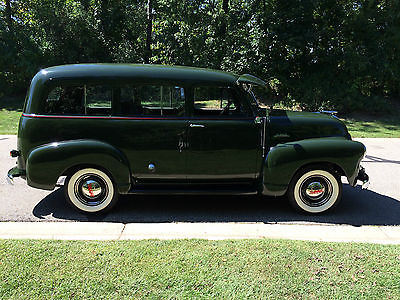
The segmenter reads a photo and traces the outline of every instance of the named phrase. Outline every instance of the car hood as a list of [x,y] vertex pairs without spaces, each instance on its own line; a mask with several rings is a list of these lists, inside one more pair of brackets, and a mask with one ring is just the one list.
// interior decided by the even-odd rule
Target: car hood
[[301,112],[282,110],[272,110],[269,115],[269,126],[268,135],[270,140],[271,146],[281,143],[311,138],[330,137],[343,137],[347,139],[351,139],[350,135],[344,123],[337,118],[333,116],[317,112]]

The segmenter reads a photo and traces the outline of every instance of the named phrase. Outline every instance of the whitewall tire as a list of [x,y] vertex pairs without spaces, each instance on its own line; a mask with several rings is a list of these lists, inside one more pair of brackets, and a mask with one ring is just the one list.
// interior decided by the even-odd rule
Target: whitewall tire
[[118,201],[118,193],[112,180],[107,174],[100,170],[93,168],[85,168],[75,172],[75,173],[68,177],[64,187],[66,199],[72,206],[80,211],[87,213],[98,213],[107,211]]
[[341,199],[342,191],[342,184],[339,176],[334,173],[334,172],[323,169],[305,169],[294,176],[289,186],[288,193],[289,202],[296,209],[303,212],[315,214],[321,213],[335,208]]

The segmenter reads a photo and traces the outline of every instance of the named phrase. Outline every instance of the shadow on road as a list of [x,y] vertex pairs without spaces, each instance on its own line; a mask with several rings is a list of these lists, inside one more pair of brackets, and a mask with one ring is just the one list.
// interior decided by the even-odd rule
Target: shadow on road
[[50,219],[63,220],[134,223],[173,222],[261,222],[265,223],[288,222],[306,222],[340,224],[348,224],[356,226],[367,225],[400,225],[400,201],[368,190],[354,189],[344,184],[343,199],[337,209],[332,212],[316,216],[295,213],[288,204],[285,198],[263,198],[251,196],[135,196],[129,195],[121,196],[119,202],[111,212],[102,216],[89,216],[80,213],[69,207],[65,201],[62,189],[58,189],[40,201],[35,207],[33,211],[34,216],[41,219],[49,219],[47,216],[53,216]]
[[363,161],[365,163],[385,163],[400,164],[400,161],[390,160],[384,158],[368,155],[366,155]]

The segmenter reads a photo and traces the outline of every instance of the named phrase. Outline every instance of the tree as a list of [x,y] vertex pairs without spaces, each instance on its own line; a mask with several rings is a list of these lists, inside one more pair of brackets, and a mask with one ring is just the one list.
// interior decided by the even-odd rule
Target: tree
[[192,0],[28,0],[2,0],[0,4],[0,66],[0,89],[8,93],[19,92],[27,87],[32,76],[41,68],[59,64],[89,62],[138,62],[185,65],[219,69],[241,73],[251,73],[268,81],[277,98],[290,104],[295,103],[306,109],[331,108],[341,110],[384,110],[388,102],[400,100],[400,1],[370,0]]

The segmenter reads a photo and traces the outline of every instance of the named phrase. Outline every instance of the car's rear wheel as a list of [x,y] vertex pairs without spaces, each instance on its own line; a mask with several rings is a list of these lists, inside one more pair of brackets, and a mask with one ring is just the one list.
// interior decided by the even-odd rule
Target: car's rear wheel
[[301,171],[296,174],[289,185],[288,194],[289,201],[294,208],[299,211],[316,214],[330,210],[337,206],[341,199],[342,191],[342,184],[339,176],[332,171],[321,168],[309,168]]
[[112,180],[109,175],[102,171],[94,168],[85,168],[77,171],[67,178],[64,188],[67,201],[75,208],[86,213],[99,213],[106,212],[114,206],[118,199],[118,193]]

